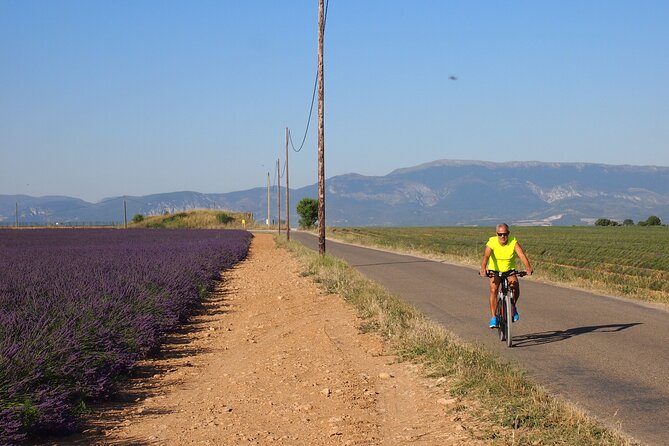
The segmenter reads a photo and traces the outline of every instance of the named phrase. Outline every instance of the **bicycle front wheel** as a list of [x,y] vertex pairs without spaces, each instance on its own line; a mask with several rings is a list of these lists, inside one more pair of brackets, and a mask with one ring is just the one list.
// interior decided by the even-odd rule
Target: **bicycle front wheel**
[[513,303],[512,305],[513,297],[513,293],[509,292],[505,297],[504,301],[505,313],[506,317],[505,330],[505,335],[507,347],[512,347],[512,339],[511,328],[512,324],[511,322],[513,315]]
[[496,316],[497,320],[497,328],[500,341],[505,341],[506,337],[507,316],[504,301],[504,297],[501,293],[498,297],[497,304]]

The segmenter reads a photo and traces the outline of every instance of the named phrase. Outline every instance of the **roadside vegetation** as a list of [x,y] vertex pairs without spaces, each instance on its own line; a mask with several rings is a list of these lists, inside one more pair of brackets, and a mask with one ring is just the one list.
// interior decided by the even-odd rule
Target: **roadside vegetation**
[[[669,228],[665,226],[608,226],[604,227],[512,227],[511,232],[518,238],[534,267],[536,279],[664,304],[669,303],[669,255],[665,248],[669,235]],[[329,228],[329,236],[349,242],[427,256],[476,266],[480,264],[484,245],[495,229],[487,227],[335,228]]]
[[401,360],[423,364],[430,375],[446,385],[451,395],[458,402],[452,408],[454,419],[465,410],[483,421],[486,427],[471,434],[496,445],[629,445],[633,443],[622,435],[604,427],[573,406],[550,395],[547,391],[533,383],[519,370],[482,347],[467,345],[438,325],[429,321],[416,309],[358,273],[344,262],[329,255],[323,257],[295,242],[288,242],[282,237],[276,237],[277,243],[295,253],[304,267],[303,275],[309,275],[327,291],[338,294],[355,307],[363,322],[361,330],[376,332],[386,339],[388,348]]
[[141,214],[136,214],[132,219],[131,227],[146,228],[185,229],[200,229],[243,228],[250,229],[256,226],[251,213],[245,213],[215,210],[193,210],[176,213],[154,216],[145,216]]

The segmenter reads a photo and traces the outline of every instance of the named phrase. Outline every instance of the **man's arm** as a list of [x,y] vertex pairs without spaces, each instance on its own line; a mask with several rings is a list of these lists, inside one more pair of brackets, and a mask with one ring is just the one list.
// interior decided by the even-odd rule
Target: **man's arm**
[[492,253],[492,251],[490,247],[486,245],[479,273],[482,276],[486,276],[487,267],[488,261]]
[[528,275],[532,275],[533,271],[533,269],[528,259],[519,243],[516,243],[514,249],[517,254],[525,266],[526,272],[527,270]]

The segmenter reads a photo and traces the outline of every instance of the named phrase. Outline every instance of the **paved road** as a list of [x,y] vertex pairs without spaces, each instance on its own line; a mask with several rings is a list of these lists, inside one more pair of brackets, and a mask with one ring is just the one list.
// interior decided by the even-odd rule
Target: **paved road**
[[[521,299],[519,303],[520,321],[513,326],[515,348],[508,349],[487,326],[489,315],[487,307],[487,282],[471,268],[450,265],[420,258],[342,244],[327,240],[327,252],[343,259],[363,274],[420,309],[426,315],[466,340],[484,344],[505,357],[516,361],[541,384],[574,402],[609,425],[617,426],[630,435],[646,444],[669,445],[669,311],[660,307],[542,284],[523,279]],[[317,250],[317,237],[308,233],[291,231],[291,237],[308,247]]]

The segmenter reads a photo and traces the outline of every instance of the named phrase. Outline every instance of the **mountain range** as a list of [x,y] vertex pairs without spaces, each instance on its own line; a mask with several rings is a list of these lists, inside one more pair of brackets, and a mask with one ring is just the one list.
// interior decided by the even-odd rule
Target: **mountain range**
[[[403,226],[492,225],[502,220],[515,225],[591,225],[597,218],[607,218],[621,222],[625,219],[644,220],[651,215],[657,215],[665,224],[669,219],[669,167],[594,164],[582,163],[511,162],[499,163],[477,161],[440,160],[397,170],[383,176],[366,176],[352,173],[329,178],[326,182],[326,223],[330,226]],[[256,221],[264,222],[267,217],[267,188],[260,187],[236,192],[206,194],[186,191],[140,196],[114,197],[93,204],[77,198],[58,196],[31,197],[24,195],[0,195],[0,224],[9,225],[15,224],[17,204],[19,224],[72,223],[110,223],[124,221],[124,199],[127,204],[127,219],[136,214],[153,215],[202,208],[252,212]],[[317,198],[317,184],[290,190],[291,226],[296,226],[298,219],[294,206],[304,197]],[[276,220],[277,187],[270,189],[271,220]],[[285,219],[285,191],[282,187],[282,220]]]

